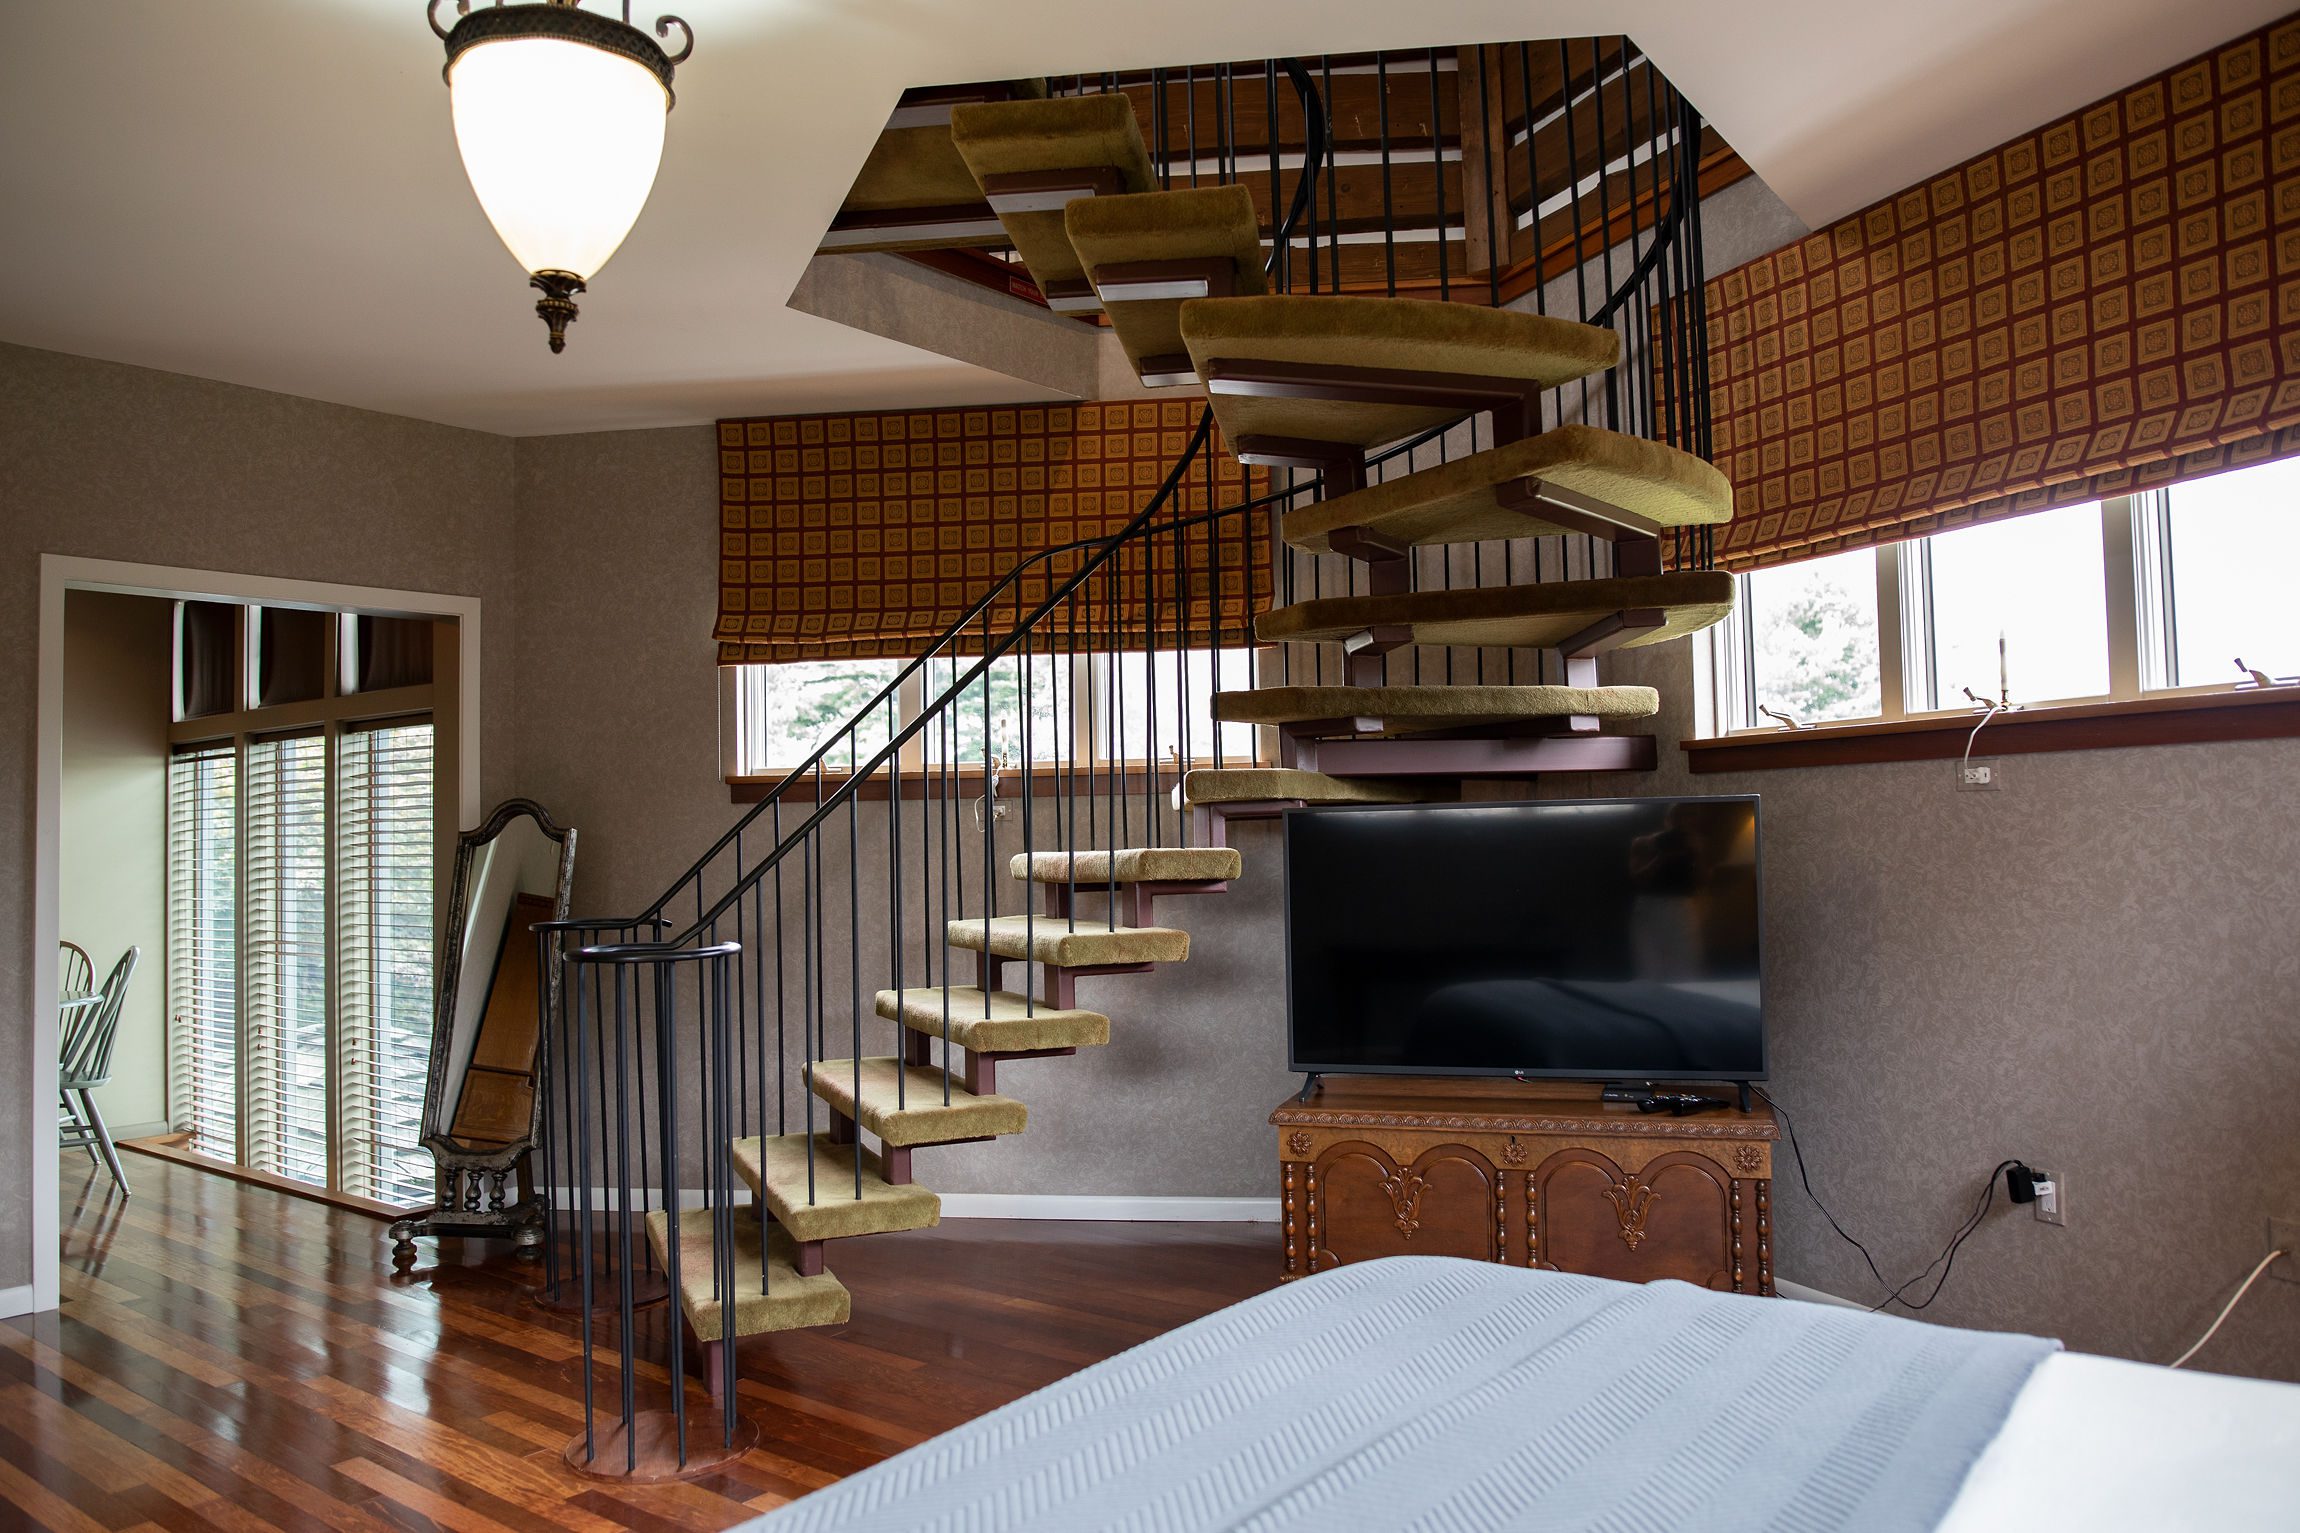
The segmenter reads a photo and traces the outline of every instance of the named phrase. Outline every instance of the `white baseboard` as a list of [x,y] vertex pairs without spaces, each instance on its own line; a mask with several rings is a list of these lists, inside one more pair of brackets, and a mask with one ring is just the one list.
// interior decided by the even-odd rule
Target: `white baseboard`
[[150,1122],[108,1126],[114,1141],[162,1136],[174,1133],[173,1126],[164,1119]]
[[1277,1223],[1281,1216],[1278,1198],[1233,1197],[1127,1196],[966,1193],[942,1193],[942,1215],[952,1218],[1146,1222],[1240,1222]]
[[[940,1193],[942,1215],[949,1218],[1135,1222],[1279,1222],[1281,1215],[1279,1199],[1242,1197],[1135,1196],[958,1193]],[[605,1188],[594,1189],[590,1206],[597,1213],[612,1207],[612,1194]],[[679,1196],[682,1209],[704,1207],[702,1190],[686,1189]],[[564,1212],[577,1206],[571,1189],[558,1189],[557,1207]],[[747,1188],[736,1188],[734,1205],[747,1206],[752,1200]]]
[[1833,1307],[1864,1310],[1868,1307],[1834,1294],[1804,1285],[1776,1278],[1774,1287],[1780,1296]]
[[23,1285],[0,1290],[0,1320],[34,1313],[35,1288],[31,1285]]

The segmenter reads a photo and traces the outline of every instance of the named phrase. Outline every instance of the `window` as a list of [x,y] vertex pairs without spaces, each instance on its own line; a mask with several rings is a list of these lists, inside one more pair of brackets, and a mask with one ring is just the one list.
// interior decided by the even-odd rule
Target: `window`
[[2088,502],[1921,539],[1904,551],[1930,566],[1916,579],[1930,590],[1929,690],[1909,704],[1913,712],[1970,706],[1967,693],[1992,700],[2009,694],[2025,703],[2104,697],[2110,690],[2101,508]]
[[1865,549],[1743,576],[1735,621],[1743,626],[1743,649],[1750,659],[1744,684],[1746,713],[1762,722],[1777,715],[1815,722],[1874,716],[1879,710],[1879,652],[1874,551]]
[[433,1016],[433,921],[437,834],[434,800],[434,731],[431,722],[402,720],[348,730],[341,736],[337,780],[339,811],[339,981],[344,1019],[338,1056],[343,1131],[338,1183],[359,1196],[399,1205],[422,1203],[432,1191],[432,1165],[419,1143]]
[[246,749],[245,894],[243,936],[246,976],[241,1044],[246,1058],[247,1140],[241,1161],[255,1169],[322,1186],[329,1185],[328,1081],[326,740],[317,733],[252,741]]
[[178,750],[170,762],[168,793],[167,939],[169,1080],[175,1127],[189,1133],[191,1150],[217,1159],[238,1161],[238,760],[235,748],[227,742]]
[[[799,766],[901,673],[904,662],[893,660],[850,660],[741,666],[740,715],[744,722],[745,759],[757,763],[760,771],[772,766]],[[891,733],[884,715],[868,720],[857,732],[856,749],[865,758],[884,746]],[[829,771],[847,768],[844,745],[824,764]]]
[[[992,753],[1013,766],[1027,755],[1038,763],[1188,758],[1237,764],[1256,760],[1258,730],[1249,725],[1214,725],[1209,700],[1215,690],[1243,690],[1251,685],[1253,650],[1159,654],[1003,656],[905,750],[904,763],[978,765],[984,760],[985,679]],[[769,775],[797,767],[905,669],[903,661],[765,663],[735,667],[731,685],[735,740],[728,769],[736,774]],[[898,729],[951,689],[978,662],[961,657],[930,661],[895,700],[893,723]],[[891,737],[883,708],[857,732],[856,759],[865,760]],[[843,737],[825,758],[825,770],[845,771],[849,753]],[[1029,696],[1029,739],[1021,739],[1025,690]]]
[[2300,611],[2282,589],[2283,572],[2300,562],[2300,461],[2281,461],[2172,486],[2168,490],[2048,510],[1923,538],[1741,574],[1736,612],[1699,646],[1712,734],[1781,728],[1786,717],[1807,725],[1966,712],[2003,696],[2024,707],[2136,699],[2167,691],[2218,691],[2247,681],[2236,662],[2278,679],[2300,674]]
[[2290,590],[2290,575],[2300,562],[2300,460],[2281,461],[2172,486],[2156,498],[2142,539],[2145,565],[2166,594],[2159,685],[2179,688],[2241,680],[2236,662],[2277,678],[2300,674],[2300,620]]
[[[337,614],[296,612],[288,623],[234,607],[239,632],[219,641],[210,615],[178,627],[199,640],[179,647],[179,675],[200,678],[200,688],[180,687],[168,811],[170,1117],[198,1154],[402,1207],[427,1199],[432,1169],[418,1147],[432,1023],[436,865],[442,840],[439,746],[431,712],[406,713],[408,703],[438,703],[428,644],[399,633],[390,656],[361,656],[363,636],[395,631]],[[235,681],[222,691],[246,704],[187,717],[183,697],[211,697],[216,653],[229,653]],[[243,689],[245,658],[293,684]],[[384,674],[394,683],[371,694],[356,691],[356,678]]]

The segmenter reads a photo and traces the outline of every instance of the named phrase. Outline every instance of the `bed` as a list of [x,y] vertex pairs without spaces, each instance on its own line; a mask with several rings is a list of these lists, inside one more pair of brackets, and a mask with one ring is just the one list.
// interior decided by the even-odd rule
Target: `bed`
[[1402,1257],[1344,1267],[1244,1301],[1095,1366],[746,1525],[759,1533],[1066,1530],[1607,1530],[1902,1530],[2247,1528],[2300,1525],[2300,1386],[2198,1375],[2064,1352],[2046,1339],[1966,1331],[1796,1301],[1715,1294],[1673,1281],[1639,1285],[1444,1258]]

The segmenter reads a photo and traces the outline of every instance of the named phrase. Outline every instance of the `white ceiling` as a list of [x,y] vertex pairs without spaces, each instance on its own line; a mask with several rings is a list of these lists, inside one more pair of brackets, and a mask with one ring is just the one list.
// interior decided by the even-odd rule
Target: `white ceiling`
[[415,0],[54,0],[8,8],[0,67],[0,338],[514,435],[691,423],[730,414],[980,401],[1034,393],[1009,378],[786,308],[785,301],[899,91],[904,85],[1299,53],[1630,31],[1797,213],[1813,224],[1832,218],[2283,12],[2281,0],[1612,0],[678,0],[698,43],[682,70],[661,180],[635,232],[584,300],[565,355],[549,356],[521,274],[478,212],[453,149],[437,45]]

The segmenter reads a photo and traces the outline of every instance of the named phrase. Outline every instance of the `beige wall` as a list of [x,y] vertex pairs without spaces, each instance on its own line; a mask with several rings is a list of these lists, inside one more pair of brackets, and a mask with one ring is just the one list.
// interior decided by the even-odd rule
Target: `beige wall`
[[[515,630],[515,553],[511,538],[511,444],[502,438],[175,375],[0,344],[0,1079],[31,1078],[33,818],[39,555],[54,553],[481,597],[486,633]],[[0,1291],[30,1282],[30,1193],[34,1157],[53,1155],[53,1105],[0,1091]],[[509,710],[497,702],[512,690],[512,645],[507,639],[484,650],[482,790],[490,799],[516,790]]]
[[[1690,645],[1617,656],[1611,677],[1663,689],[1662,770],[1647,777],[1543,783],[1551,793],[1759,792],[1766,807],[1769,994],[1777,1092],[1799,1123],[1821,1192],[1893,1272],[1913,1273],[1946,1241],[1989,1165],[2012,1155],[2068,1173],[2072,1216],[2063,1230],[2000,1209],[1967,1247],[1933,1318],[2053,1333],[2082,1348],[2162,1360],[2177,1352],[2260,1253],[2269,1210],[2300,1210],[2300,965],[2286,936],[2300,897],[2300,823],[2285,790],[2300,770],[2300,741],[2015,757],[1999,795],[1953,795],[1943,763],[1688,778],[1677,743],[1690,727]],[[533,792],[584,830],[577,905],[622,911],[655,896],[736,815],[717,779],[716,704],[710,661],[712,482],[708,431],[527,439],[517,449],[523,567],[518,752]],[[1278,837],[1254,825],[1240,833],[1249,871],[1232,894],[1163,902],[1160,917],[1193,929],[1192,961],[1161,973],[1088,982],[1082,1002],[1113,1015],[1111,1047],[1013,1068],[1003,1079],[1033,1114],[1024,1136],[921,1156],[920,1177],[941,1190],[1267,1197],[1276,1191],[1266,1114],[1286,1091]],[[2265,1283],[2216,1343],[2216,1366],[2300,1379],[2300,1290]],[[1783,1276],[1855,1298],[1869,1292],[1855,1257],[1786,1179],[1777,1198]],[[842,889],[843,847],[832,848],[830,886]],[[835,957],[829,990],[847,991]]]
[[141,952],[122,1007],[112,1058],[111,1082],[93,1095],[115,1137],[160,1130],[166,1121],[165,978],[165,836],[172,604],[158,599],[79,590],[66,597],[59,879],[59,934],[89,952],[99,986],[119,956],[132,945]]

